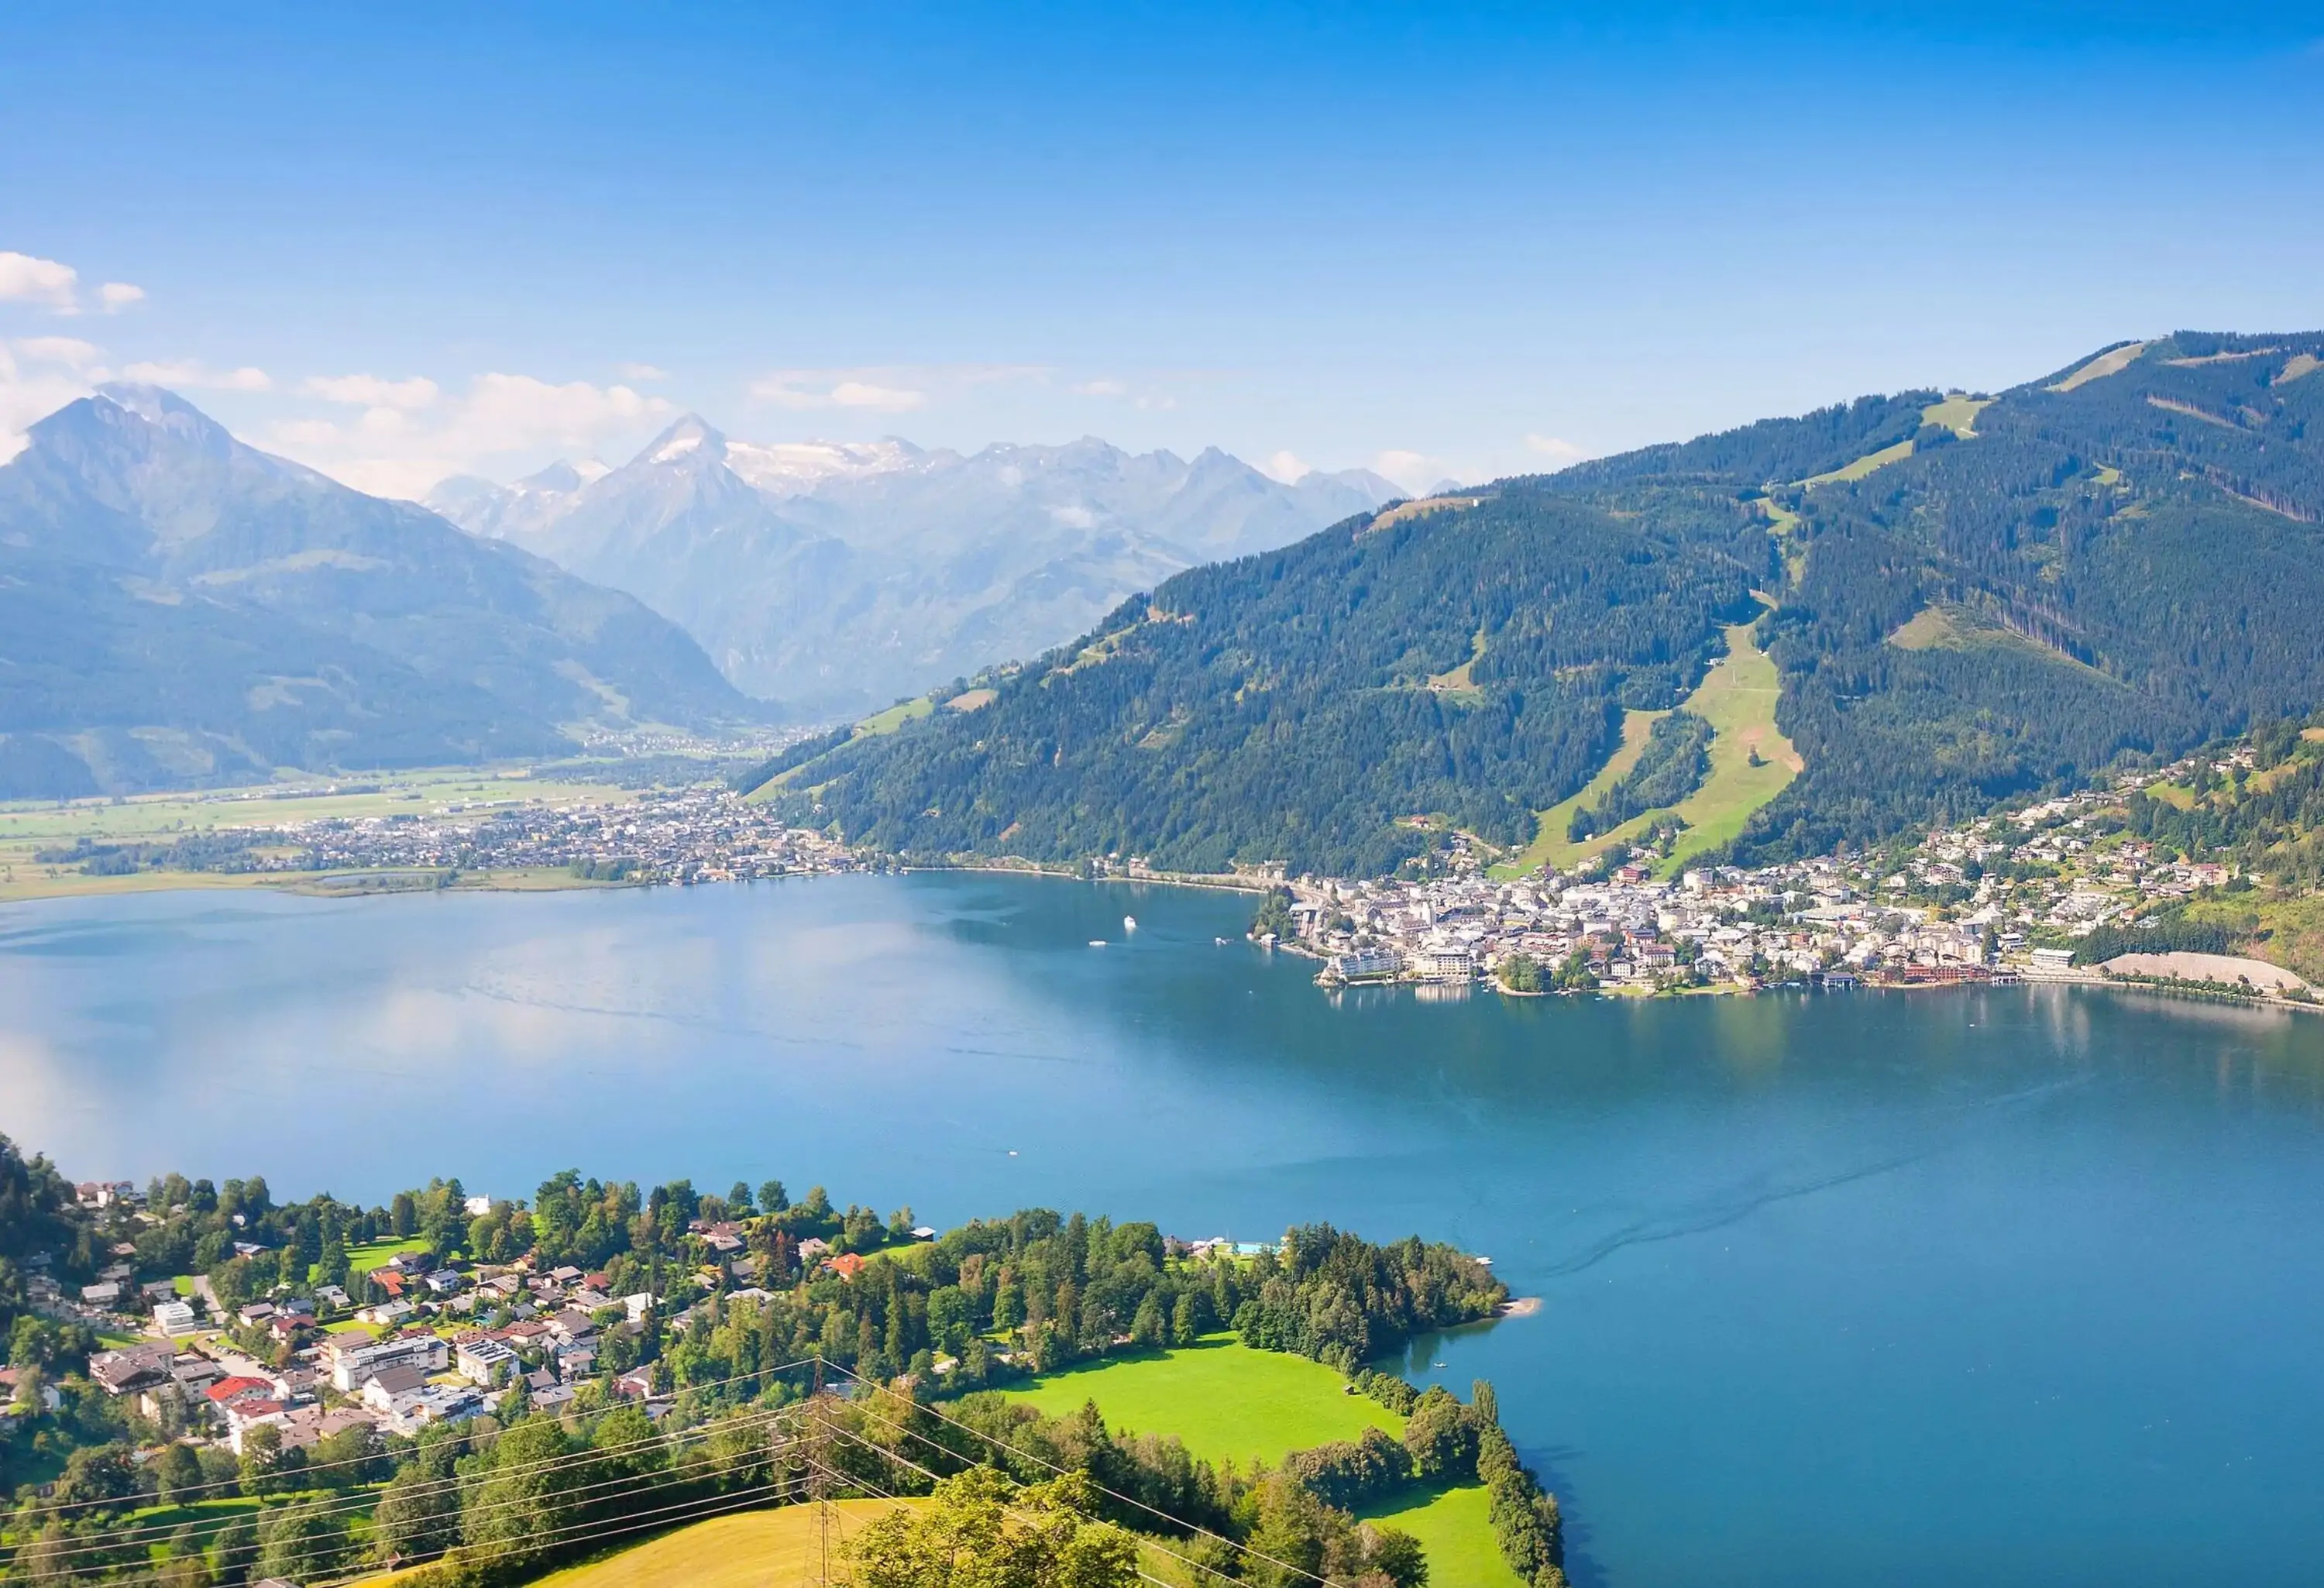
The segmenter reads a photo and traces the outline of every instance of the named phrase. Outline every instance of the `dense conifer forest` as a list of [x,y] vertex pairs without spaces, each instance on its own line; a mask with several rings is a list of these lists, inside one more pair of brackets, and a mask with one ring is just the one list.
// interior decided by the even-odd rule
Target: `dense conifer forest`
[[2324,694],[2324,335],[2181,335],[2119,350],[2091,375],[2071,367],[1988,399],[1925,391],[1869,399],[1351,520],[1284,550],[1186,572],[1119,609],[1095,633],[1015,670],[980,711],[936,713],[884,737],[830,737],[761,771],[798,818],[905,854],[1012,854],[1055,862],[1131,853],[1186,871],[1263,862],[1338,874],[1385,872],[1427,853],[1451,827],[1506,846],[1530,837],[1535,813],[1575,792],[1615,751],[1623,711],[1675,706],[1721,651],[1721,625],[1750,619],[1782,674],[1778,722],[1806,766],[1731,846],[1736,858],[1760,862],[1875,840],[2035,789],[2076,785],[2119,763],[2167,758],[2263,719],[2302,713]]

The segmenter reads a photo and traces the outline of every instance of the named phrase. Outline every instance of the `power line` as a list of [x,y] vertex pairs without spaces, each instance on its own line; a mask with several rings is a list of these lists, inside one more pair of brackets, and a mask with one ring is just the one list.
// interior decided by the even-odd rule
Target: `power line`
[[[1281,1565],[1287,1569],[1308,1576],[1320,1583],[1325,1580],[1303,1572],[1301,1568],[1280,1562],[1236,1541],[1168,1515],[1097,1483],[1093,1476],[1084,1471],[1080,1473],[1099,1492],[1137,1506],[1151,1514],[1170,1521],[1178,1526],[1186,1527],[1201,1536],[1213,1538],[1240,1552],[1250,1556],[1254,1559]],[[1146,1534],[1139,1536],[1150,1541],[1155,1548],[1190,1567],[1206,1574],[1222,1582],[1235,1581],[1217,1569],[1170,1547],[1167,1543],[1151,1534]],[[870,1409],[867,1404],[860,1408],[868,1415],[907,1436],[919,1440],[932,1449],[948,1455],[957,1456],[959,1453],[954,1451],[926,1435]],[[991,1439],[990,1436],[979,1435],[998,1448],[1028,1459],[1035,1459],[1028,1453]],[[1061,1475],[1069,1475],[1067,1469],[1057,1468],[1047,1463],[1038,1463]],[[892,1459],[904,1460],[888,1453]],[[924,1472],[927,1469],[915,1468]]]
[[[1097,1484],[1093,1477],[1092,1483],[1101,1492],[1176,1527],[1191,1527],[1196,1533],[1216,1539],[1240,1553],[1318,1583],[1325,1583],[1327,1580],[1303,1568],[1253,1549],[1248,1546],[1185,1521],[1132,1497]],[[1035,1454],[1007,1444],[930,1406],[915,1401],[913,1405],[934,1417],[984,1441],[995,1449],[1010,1453],[1060,1476],[1070,1475],[1070,1471]],[[834,1363],[835,1369],[859,1385],[884,1393],[880,1386],[872,1385],[849,1370]]]
[[[401,1495],[417,1497],[440,1495],[466,1485],[479,1485],[499,1477],[532,1477],[618,1458],[623,1454],[659,1446],[676,1454],[720,1434],[777,1426],[801,1413],[803,1407],[794,1406],[735,1415],[665,1435],[660,1433],[601,1448],[587,1447],[561,1455],[464,1475],[457,1473],[405,1488]],[[162,1541],[186,1524],[156,1522],[90,1539],[75,1540],[70,1547],[51,1553],[50,1558],[105,1554],[130,1546]],[[681,1474],[629,1474],[559,1491],[560,1497],[628,1485],[666,1487],[691,1481]],[[360,1494],[345,1494],[313,1514],[353,1516],[375,1508],[386,1493],[384,1485]],[[477,1509],[487,1514],[509,1505],[532,1503],[529,1499],[486,1502]]]
[[[841,1429],[843,1436],[853,1438],[868,1449],[881,1454],[928,1477],[935,1482],[943,1482],[942,1478],[928,1469],[862,1439],[860,1436]],[[876,1496],[907,1506],[910,1502],[857,1475],[835,1472],[833,1475],[852,1485],[870,1489]],[[1132,1568],[1142,1582],[1157,1584],[1157,1588],[1177,1588],[1149,1574],[1139,1565]],[[1037,1519],[1037,1515],[1022,1507],[1003,1501],[1004,1508],[1023,1519]],[[1135,1546],[1148,1541],[1143,1537],[1124,1531]]]
[[[820,1356],[798,1359],[717,1380],[684,1387],[687,1392],[712,1390],[813,1364],[819,1367],[823,1360]],[[389,1458],[383,1452],[371,1455],[311,1464],[297,1469],[299,1474],[373,1463]],[[179,1498],[207,1493],[214,1491],[241,1488],[240,1477],[190,1485],[173,1491],[172,1504]],[[118,1500],[92,1500],[60,1503],[42,1508],[42,1515],[58,1515],[100,1507],[118,1507]],[[588,1411],[571,1414],[578,1420],[587,1421],[622,1408],[622,1403],[611,1403]]]

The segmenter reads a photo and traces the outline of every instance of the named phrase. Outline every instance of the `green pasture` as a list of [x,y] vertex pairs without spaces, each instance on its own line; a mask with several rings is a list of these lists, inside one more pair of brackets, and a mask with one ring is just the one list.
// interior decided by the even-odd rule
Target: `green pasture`
[[1347,1392],[1347,1380],[1334,1370],[1303,1357],[1253,1349],[1222,1334],[1196,1344],[1044,1374],[1030,1388],[1009,1392],[1050,1417],[1066,1417],[1093,1400],[1113,1430],[1177,1436],[1194,1455],[1216,1462],[1278,1461],[1290,1451],[1333,1441],[1357,1439],[1369,1426],[1400,1434],[1404,1419],[1372,1399]]

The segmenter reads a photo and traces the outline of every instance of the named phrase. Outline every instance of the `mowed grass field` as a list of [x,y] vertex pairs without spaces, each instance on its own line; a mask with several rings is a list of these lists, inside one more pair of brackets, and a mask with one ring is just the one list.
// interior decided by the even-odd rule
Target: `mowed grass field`
[[1414,1536],[1423,1546],[1428,1563],[1430,1588],[1525,1588],[1525,1583],[1501,1556],[1489,1523],[1489,1498],[1484,1487],[1474,1484],[1426,1495],[1416,1492],[1408,1503],[1365,1510],[1361,1519],[1391,1525]]
[[1197,1344],[1045,1375],[1028,1389],[1008,1392],[1052,1417],[1067,1416],[1093,1400],[1111,1430],[1176,1436],[1197,1458],[1247,1465],[1254,1460],[1277,1463],[1288,1452],[1332,1441],[1357,1439],[1369,1426],[1401,1435],[1404,1419],[1369,1398],[1345,1393],[1346,1380],[1331,1368],[1296,1355],[1256,1350],[1220,1335]]
[[1644,813],[1620,826],[1577,845],[1563,837],[1573,811],[1597,799],[1636,762],[1656,713],[1631,712],[1625,719],[1624,746],[1582,793],[1542,814],[1534,844],[1496,874],[1517,875],[1545,861],[1562,869],[1643,833],[1658,819],[1674,814],[1688,826],[1662,872],[1674,875],[1692,857],[1735,838],[1751,814],[1775,798],[1803,768],[1803,759],[1775,722],[1781,685],[1775,663],[1753,642],[1750,624],[1736,624],[1725,630],[1729,650],[1684,703],[1684,708],[1708,720],[1715,734],[1708,752],[1711,769],[1701,789],[1674,808]]
[[[817,1507],[803,1504],[715,1518],[585,1565],[566,1568],[540,1580],[537,1588],[763,1588],[819,1582],[825,1538]],[[834,1581],[845,1581],[844,1545],[871,1520],[896,1508],[898,1502],[877,1499],[833,1501],[828,1545]]]
[[[1372,1426],[1400,1436],[1404,1419],[1369,1398],[1349,1394],[1340,1373],[1301,1357],[1256,1351],[1222,1334],[1198,1344],[1047,1375],[1009,1395],[1052,1416],[1068,1416],[1093,1399],[1111,1430],[1178,1436],[1196,1457],[1214,1462],[1276,1463],[1292,1450],[1357,1437]],[[816,1508],[804,1504],[713,1518],[540,1578],[538,1588],[758,1588],[817,1582],[823,1550]],[[1523,1588],[1500,1556],[1491,1531],[1486,1491],[1474,1484],[1435,1493],[1416,1487],[1367,1510],[1363,1519],[1390,1523],[1420,1539],[1435,1588]],[[897,1501],[857,1499],[835,1503],[831,1542],[832,1582],[845,1582],[844,1543]],[[1196,1588],[1196,1574],[1157,1543],[1141,1546],[1148,1579],[1181,1588]],[[394,1575],[365,1579],[365,1588],[396,1582]]]
[[428,1250],[429,1243],[425,1237],[415,1236],[399,1240],[392,1239],[364,1243],[347,1249],[350,1274],[363,1274],[382,1267],[396,1256]]

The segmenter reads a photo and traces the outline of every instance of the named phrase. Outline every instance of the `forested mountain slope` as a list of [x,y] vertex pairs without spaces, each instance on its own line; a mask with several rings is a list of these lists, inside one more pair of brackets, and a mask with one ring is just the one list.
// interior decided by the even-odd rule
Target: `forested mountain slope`
[[1529,837],[1534,814],[1578,789],[1618,746],[1623,710],[1674,706],[1719,653],[1720,627],[1766,609],[1756,632],[1782,669],[1778,719],[1806,770],[1749,822],[1737,848],[1756,857],[1868,839],[2026,789],[2091,776],[2121,757],[2172,756],[2206,737],[2324,698],[2323,336],[2186,335],[2125,348],[1988,400],[1923,391],[1858,402],[1351,520],[1284,550],[1187,572],[1126,605],[1087,637],[1015,672],[981,710],[945,712],[773,768],[797,808],[862,839],[906,851],[1012,853],[1057,860],[1118,851],[1189,869],[1270,860],[1315,871],[1380,871],[1436,841],[1413,817],[1434,816],[1499,845]]
[[182,400],[151,387],[115,386],[70,404],[32,428],[29,448],[0,471],[0,798],[74,796],[269,773],[278,764],[319,769],[449,762],[571,750],[567,725],[749,721],[759,709],[728,685],[685,633],[628,596],[592,586],[517,548],[477,540],[423,508],[372,498],[244,445]]

